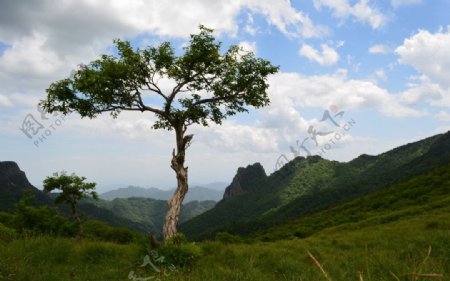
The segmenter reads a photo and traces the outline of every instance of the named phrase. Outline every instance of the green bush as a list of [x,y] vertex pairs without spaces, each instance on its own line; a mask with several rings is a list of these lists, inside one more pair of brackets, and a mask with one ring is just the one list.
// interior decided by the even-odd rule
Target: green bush
[[160,254],[164,259],[167,265],[173,265],[177,267],[189,268],[193,268],[196,262],[202,255],[202,250],[199,246],[194,243],[181,243],[177,244],[171,243],[165,243],[157,249]]
[[15,230],[5,226],[1,223],[0,224],[0,241],[6,241],[8,242],[12,240],[16,237],[16,232]]
[[226,232],[220,232],[216,234],[215,239],[217,241],[228,244],[229,243],[242,243],[243,241],[244,240],[240,237]]
[[131,243],[134,239],[134,235],[132,231],[126,228],[120,227],[122,228],[113,228],[109,229],[105,235],[106,240],[123,244]]
[[95,220],[90,220],[83,223],[82,224],[82,235],[87,238],[95,240],[105,240],[105,234],[110,230],[110,226],[103,222]]
[[88,239],[108,241],[125,244],[134,241],[135,233],[130,230],[126,228],[118,228],[112,227],[103,222],[94,220],[90,220],[82,224],[82,235]]
[[17,206],[16,214],[13,219],[13,224],[17,231],[21,233],[44,234],[64,236],[71,237],[76,235],[79,231],[79,227],[78,223],[71,221],[64,217],[58,214],[57,209],[46,206],[34,207],[26,205],[26,202],[22,201]]
[[11,227],[13,227],[14,219],[14,215],[9,213],[4,212],[0,212],[0,223],[1,223],[6,226]]

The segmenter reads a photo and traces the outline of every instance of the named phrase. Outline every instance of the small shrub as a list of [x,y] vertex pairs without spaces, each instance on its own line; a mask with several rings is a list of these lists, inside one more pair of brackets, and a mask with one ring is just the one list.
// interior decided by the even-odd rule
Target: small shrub
[[164,257],[165,262],[169,265],[173,265],[177,267],[190,268],[194,266],[197,259],[201,257],[202,253],[202,249],[194,243],[187,243],[173,244],[165,243],[158,248],[160,255]]
[[82,233],[83,237],[94,240],[105,240],[105,237],[106,233],[110,231],[110,226],[103,222],[95,220],[91,220],[84,222],[82,225]]
[[118,243],[125,244],[131,243],[134,239],[134,235],[132,231],[126,228],[110,228],[105,235],[106,240]]
[[46,206],[35,207],[29,206],[24,200],[17,204],[17,209],[13,221],[14,226],[18,232],[25,235],[40,234],[68,236],[73,236],[79,231],[79,227],[78,223],[71,221],[64,217],[58,214],[56,209]]
[[0,224],[0,241],[6,241],[8,242],[12,240],[16,237],[16,232],[15,230],[5,226],[1,223]]
[[176,234],[169,238],[165,241],[165,244],[170,244],[177,245],[189,242],[187,240],[187,239],[183,233],[176,233]]
[[14,219],[14,215],[9,213],[4,212],[0,212],[0,223],[1,223],[5,226],[9,227],[13,227]]
[[215,239],[215,240],[226,244],[233,243],[242,243],[243,241],[244,240],[240,237],[226,232],[220,232],[216,234]]

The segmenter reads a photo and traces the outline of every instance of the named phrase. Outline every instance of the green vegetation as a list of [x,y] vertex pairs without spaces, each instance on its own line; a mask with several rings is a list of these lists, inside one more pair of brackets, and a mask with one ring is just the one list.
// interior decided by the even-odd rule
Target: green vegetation
[[[104,54],[98,59],[86,65],[72,77],[60,80],[51,84],[47,90],[47,98],[39,103],[47,113],[59,112],[66,114],[77,112],[82,117],[94,118],[104,112],[110,112],[113,117],[117,117],[122,111],[152,112],[156,118],[152,128],[170,130],[174,131],[176,141],[170,166],[176,174],[177,188],[169,202],[163,229],[164,238],[168,238],[176,234],[182,202],[188,190],[188,169],[184,166],[186,151],[191,144],[194,135],[187,133],[189,126],[195,124],[205,126],[212,124],[220,124],[229,116],[248,111],[248,107],[260,108],[269,104],[267,76],[277,72],[279,68],[272,65],[269,61],[255,57],[254,52],[244,52],[240,46],[231,46],[222,54],[221,45],[213,35],[213,30],[201,25],[199,34],[192,34],[181,55],[176,54],[174,47],[168,42],[161,43],[160,46],[134,50],[129,41],[115,40],[117,55]],[[159,82],[161,77],[176,84],[172,90],[164,91]],[[160,105],[156,106],[154,102],[148,104],[143,95],[147,92],[160,99]]]
[[[285,224],[244,237],[223,232],[217,233],[214,240],[201,242],[188,242],[183,235],[177,234],[155,249],[142,236],[136,236],[131,240],[119,240],[127,236],[124,229],[114,229],[98,221],[84,222],[84,236],[76,238],[66,237],[56,234],[22,232],[14,228],[15,215],[0,212],[0,280],[34,280],[38,281],[93,280],[126,280],[130,278],[149,278],[165,280],[189,280],[193,281],[216,280],[220,281],[239,280],[311,280],[380,281],[388,280],[415,281],[450,280],[450,175],[450,165],[446,164],[432,171],[393,185],[347,203],[293,220]],[[42,215],[39,208],[26,206]],[[115,232],[114,239],[107,235]]]
[[[212,214],[219,214],[216,220],[231,221],[225,216],[230,207],[238,208],[230,213],[233,218],[240,210],[244,219],[205,231],[202,242],[190,242],[180,232],[161,243],[125,228],[117,228],[96,220],[73,221],[61,215],[55,207],[29,205],[30,197],[23,197],[13,213],[0,212],[0,281],[139,280],[224,280],[264,280],[409,281],[450,280],[450,171],[448,134],[407,145],[378,156],[362,156],[348,163],[327,161],[317,157],[299,158],[289,163],[277,172],[258,181],[261,185],[254,184],[251,172],[249,178],[244,178],[244,193],[222,201],[204,217],[213,218]],[[140,199],[120,201],[112,211],[129,210],[126,202]],[[88,206],[97,207],[89,203],[82,203],[79,208]],[[253,200],[246,206],[243,199]]]
[[[184,246],[178,250],[164,249],[164,254],[158,251],[160,257],[165,257],[182,262],[190,259],[195,262],[188,266],[175,266],[175,270],[169,270],[170,263],[156,264],[158,268],[166,269],[167,278],[162,276],[162,280],[227,280],[326,280],[322,272],[308,255],[308,250],[312,253],[332,280],[366,280],[377,281],[386,280],[419,281],[432,280],[449,280],[450,272],[450,256],[448,250],[450,246],[450,213],[448,207],[434,210],[409,218],[404,218],[394,222],[356,228],[351,224],[344,224],[336,228],[320,231],[305,239],[296,238],[271,242],[234,243],[217,241],[205,242]],[[69,280],[126,280],[131,270],[139,277],[160,276],[152,267],[140,268],[147,253],[140,244],[119,245],[107,242],[98,242],[85,240],[79,241],[68,238],[33,237],[5,242],[0,239],[0,280],[64,281]],[[416,278],[419,274],[441,274],[443,278]]]
[[450,212],[450,165],[446,165],[426,174],[414,178],[405,182],[393,185],[348,203],[294,220],[280,226],[258,233],[252,235],[264,240],[276,240],[296,237],[303,238],[324,229],[331,228],[335,226],[343,225],[347,228],[351,226],[355,229],[367,226],[382,224],[419,215],[448,206],[447,210]]
[[43,184],[45,193],[46,192],[58,191],[61,192],[56,195],[55,202],[57,204],[69,204],[71,212],[74,218],[79,221],[81,220],[77,209],[80,200],[84,198],[90,197],[96,200],[98,199],[98,195],[94,190],[97,183],[89,183],[85,182],[86,178],[77,176],[75,174],[69,175],[65,172],[61,172],[60,174],[56,173],[54,177],[48,177],[44,180]]
[[[164,217],[167,212],[167,201],[148,198],[144,198],[130,197],[132,198],[120,199],[115,199],[111,201],[101,200],[95,201],[84,201],[89,202],[103,209],[110,211],[116,215],[136,223],[142,225],[147,232],[151,232],[158,235],[162,234]],[[182,205],[180,217],[180,221],[184,222],[212,208],[216,203],[213,201],[192,201]]]
[[220,202],[212,209],[182,224],[179,228],[190,238],[196,240],[212,239],[217,232],[226,232],[238,235],[247,235],[266,230],[272,227],[285,224],[290,220],[300,218],[353,200],[395,184],[401,183],[450,163],[450,131],[445,134],[438,135],[413,143],[402,146],[377,156],[363,155],[347,163],[326,160],[316,156],[305,158],[299,157],[288,163],[279,170],[267,177],[249,192],[229,198]]

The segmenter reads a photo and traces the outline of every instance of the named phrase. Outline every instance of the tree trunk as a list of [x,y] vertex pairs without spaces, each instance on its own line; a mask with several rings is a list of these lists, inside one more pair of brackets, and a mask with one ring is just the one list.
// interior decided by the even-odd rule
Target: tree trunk
[[177,186],[176,190],[171,198],[168,203],[168,211],[164,222],[163,231],[164,239],[167,239],[173,236],[177,233],[177,227],[182,203],[186,194],[188,191],[188,167],[184,167],[185,157],[185,152],[187,147],[192,139],[193,135],[188,135],[184,136],[184,131],[180,128],[175,128],[177,144],[177,149],[175,154],[175,148],[172,154],[171,167],[175,171],[177,179]]

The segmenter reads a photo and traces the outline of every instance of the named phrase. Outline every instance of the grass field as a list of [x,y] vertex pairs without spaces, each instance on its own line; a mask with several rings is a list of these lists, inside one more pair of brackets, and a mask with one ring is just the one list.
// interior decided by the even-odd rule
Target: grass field
[[229,244],[215,241],[198,243],[201,254],[193,267],[172,269],[165,266],[159,273],[149,265],[140,268],[146,253],[141,245],[136,243],[125,245],[104,242],[46,237],[37,237],[0,242],[0,280],[46,281],[57,280],[158,280],[236,280],[366,280],[370,281],[387,280],[450,280],[450,208],[442,208],[408,219],[356,229],[352,224],[341,225],[321,231],[305,239],[282,240],[274,242],[233,243]]

